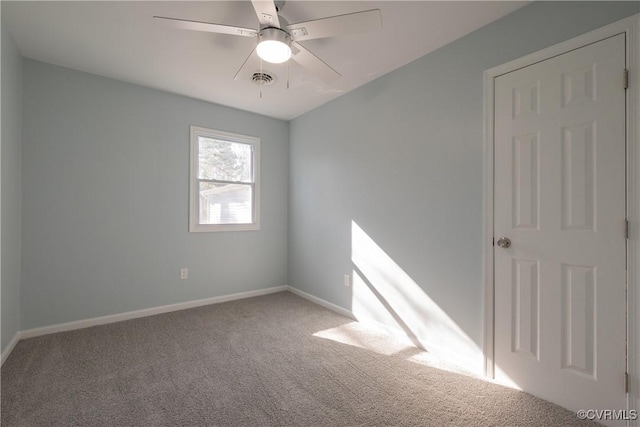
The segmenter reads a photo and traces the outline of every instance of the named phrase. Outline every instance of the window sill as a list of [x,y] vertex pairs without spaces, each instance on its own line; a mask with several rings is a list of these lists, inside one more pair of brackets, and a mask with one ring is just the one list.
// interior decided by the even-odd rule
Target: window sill
[[222,225],[206,224],[197,224],[195,225],[190,225],[189,230],[190,233],[211,232],[218,232],[241,231],[256,231],[260,230],[259,224],[226,224]]

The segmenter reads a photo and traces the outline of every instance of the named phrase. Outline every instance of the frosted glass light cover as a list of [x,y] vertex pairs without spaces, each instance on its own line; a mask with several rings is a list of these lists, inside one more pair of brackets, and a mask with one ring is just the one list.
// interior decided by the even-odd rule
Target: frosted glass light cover
[[290,47],[286,44],[280,41],[274,40],[263,40],[258,44],[257,49],[257,53],[260,58],[267,62],[279,64],[287,61],[291,56],[291,51]]

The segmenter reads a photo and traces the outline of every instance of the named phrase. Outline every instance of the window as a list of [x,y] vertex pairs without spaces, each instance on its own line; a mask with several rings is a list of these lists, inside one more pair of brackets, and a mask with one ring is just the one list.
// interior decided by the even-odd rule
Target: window
[[190,232],[259,230],[259,138],[251,137],[192,126],[190,141],[191,151],[190,178]]

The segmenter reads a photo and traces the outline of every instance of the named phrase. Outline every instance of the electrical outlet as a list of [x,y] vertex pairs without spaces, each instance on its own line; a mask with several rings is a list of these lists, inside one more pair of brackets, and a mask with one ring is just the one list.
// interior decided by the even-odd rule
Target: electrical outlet
[[350,287],[350,277],[347,273],[347,275],[344,275],[344,286],[346,287]]
[[188,268],[181,268],[180,273],[180,279],[184,280],[188,278]]

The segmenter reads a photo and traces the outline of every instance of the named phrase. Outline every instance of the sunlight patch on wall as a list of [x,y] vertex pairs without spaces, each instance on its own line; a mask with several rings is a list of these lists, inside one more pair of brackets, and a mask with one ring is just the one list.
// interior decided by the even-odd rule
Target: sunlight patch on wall
[[483,364],[482,350],[421,288],[356,222],[352,220],[352,260],[353,264],[352,311],[358,321],[375,323],[387,328],[389,332],[402,335],[416,345],[424,349],[432,355],[474,373],[481,373]]

